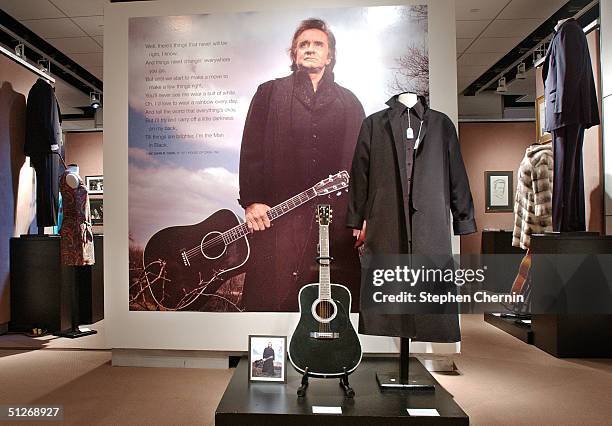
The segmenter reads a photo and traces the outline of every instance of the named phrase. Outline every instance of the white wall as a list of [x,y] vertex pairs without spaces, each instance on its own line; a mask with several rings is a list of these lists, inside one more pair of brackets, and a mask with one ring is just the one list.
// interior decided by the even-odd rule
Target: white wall
[[612,0],[600,0],[601,32],[601,62],[602,96],[603,146],[604,166],[605,176],[604,180],[605,202],[606,234],[612,236]]
[[[431,106],[446,113],[457,123],[457,99],[455,31],[455,9],[453,0],[428,0],[408,2],[394,1],[300,0],[284,1],[241,0],[222,2],[210,0],[174,0],[152,2],[112,3],[105,8],[104,62],[105,108],[104,156],[105,160],[105,326],[111,348],[174,349],[230,351],[247,351],[247,334],[291,335],[297,319],[297,314],[279,313],[130,312],[128,305],[128,113],[128,22],[129,17],[253,11],[323,7],[345,7],[429,3],[429,34]],[[383,337],[361,336],[365,352],[397,352],[396,339]],[[458,344],[414,344],[412,352],[457,352]]]

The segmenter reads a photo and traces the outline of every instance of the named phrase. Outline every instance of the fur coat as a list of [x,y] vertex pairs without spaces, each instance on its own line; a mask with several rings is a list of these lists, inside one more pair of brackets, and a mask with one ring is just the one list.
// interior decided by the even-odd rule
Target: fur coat
[[552,231],[552,199],[553,177],[553,154],[551,142],[544,144],[535,144],[528,147],[518,170],[518,180],[514,206],[515,220],[512,245],[524,249],[530,249],[530,235],[547,231]]

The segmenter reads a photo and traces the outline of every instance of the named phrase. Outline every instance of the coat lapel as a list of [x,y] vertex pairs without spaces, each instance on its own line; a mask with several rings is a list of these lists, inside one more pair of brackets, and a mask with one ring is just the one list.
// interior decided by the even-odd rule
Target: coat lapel
[[406,165],[406,158],[405,135],[403,135],[400,120],[400,115],[403,109],[398,105],[393,105],[388,111],[387,115],[392,132],[393,139],[396,151],[398,162],[398,168],[400,175],[403,196],[405,202],[408,198],[407,176]]

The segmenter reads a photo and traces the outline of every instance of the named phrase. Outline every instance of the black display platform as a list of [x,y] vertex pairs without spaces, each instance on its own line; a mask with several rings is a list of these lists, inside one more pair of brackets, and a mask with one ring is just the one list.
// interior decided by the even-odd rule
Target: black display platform
[[529,344],[533,344],[534,339],[531,325],[523,323],[514,318],[503,317],[495,315],[491,313],[484,313],[484,321],[496,327],[518,339]]
[[[469,418],[455,402],[453,398],[431,375],[416,358],[410,358],[410,372],[415,374],[429,377],[435,384],[435,391],[381,391],[376,380],[376,372],[398,371],[398,358],[365,358],[358,368],[350,377],[350,382],[356,394],[353,399],[345,398],[337,379],[319,379],[311,378],[306,397],[299,398],[296,393],[301,381],[301,376],[288,364],[287,383],[248,383],[248,359],[242,358],[215,412],[215,422],[216,426],[237,425],[270,425],[274,424],[295,426],[306,425],[349,425],[354,426],[359,424],[376,425],[416,424],[423,425],[469,425]],[[412,417],[408,415],[407,408],[435,408],[440,413],[440,417]],[[312,406],[342,407],[342,415],[312,414]]]

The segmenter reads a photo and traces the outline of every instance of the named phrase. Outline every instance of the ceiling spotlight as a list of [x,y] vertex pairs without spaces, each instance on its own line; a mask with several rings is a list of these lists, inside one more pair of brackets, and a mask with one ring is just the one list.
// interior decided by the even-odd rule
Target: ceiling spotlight
[[97,109],[101,107],[101,93],[97,92],[91,92],[90,95],[90,105],[93,109]]
[[497,93],[503,93],[507,92],[506,78],[504,77],[503,77],[498,80],[498,86],[496,90]]
[[50,73],[50,61],[47,59],[41,59],[37,61],[38,67],[41,71],[48,73]]
[[516,79],[518,79],[523,80],[527,78],[526,69],[526,64],[523,62],[522,62],[518,64],[517,69]]
[[25,46],[23,43],[19,43],[16,47],[15,45],[15,54],[19,57],[23,59],[25,59]]

